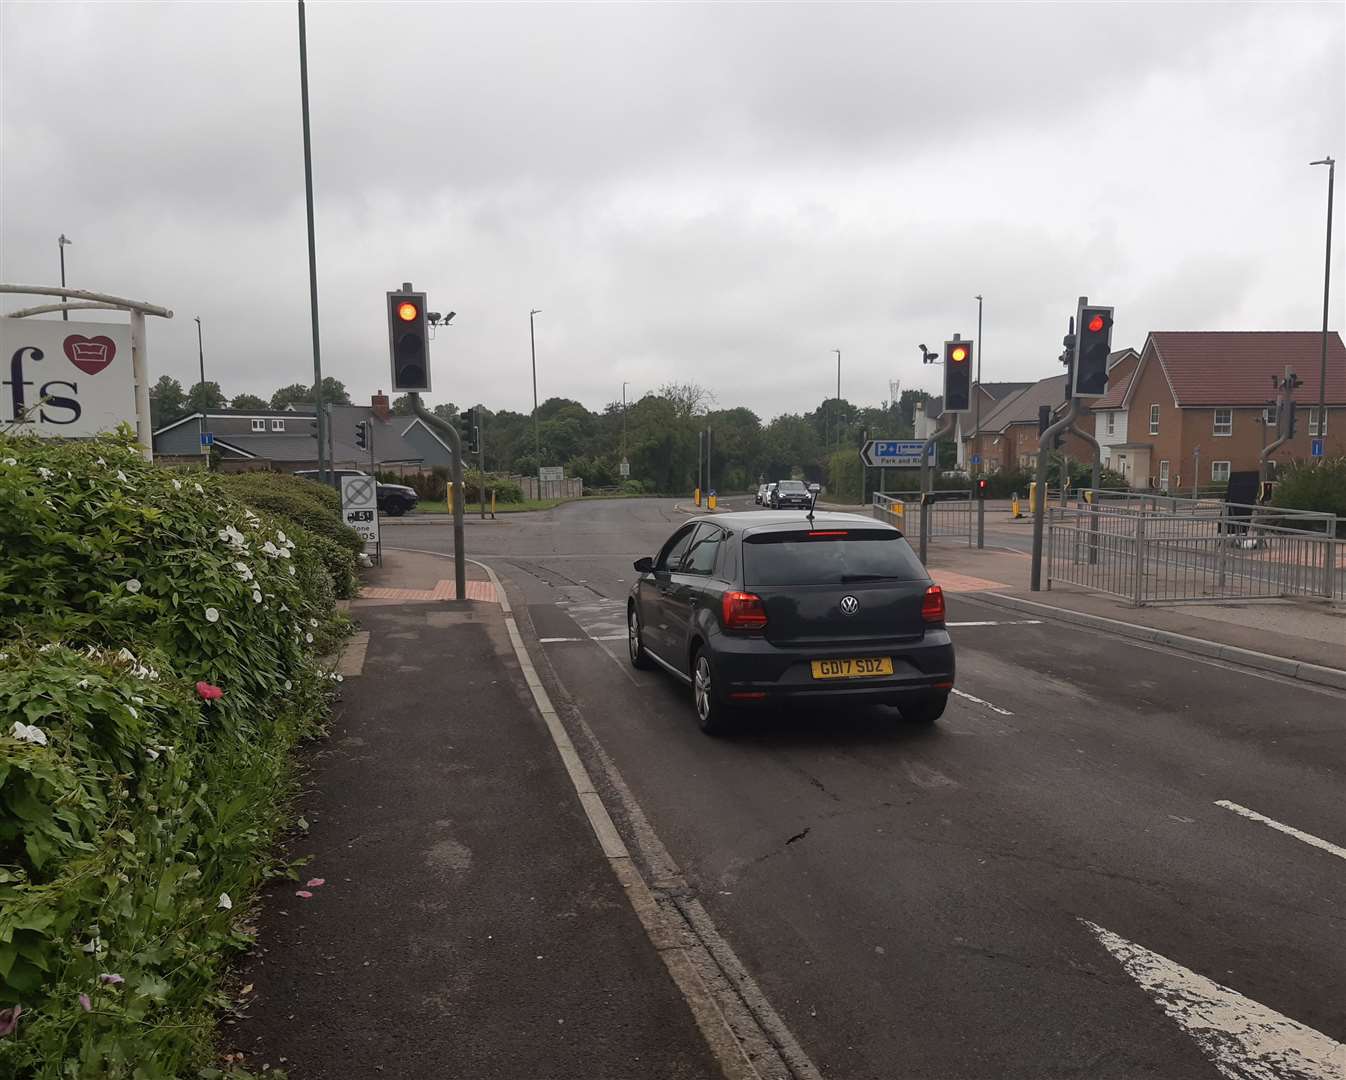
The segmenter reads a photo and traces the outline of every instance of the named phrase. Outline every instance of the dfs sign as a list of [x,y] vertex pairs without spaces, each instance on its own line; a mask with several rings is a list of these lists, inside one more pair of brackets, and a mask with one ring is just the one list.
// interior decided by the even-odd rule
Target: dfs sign
[[45,320],[0,318],[0,426],[20,421],[17,430],[45,437],[85,437],[111,430],[124,421],[135,426],[136,416],[130,326],[113,324],[90,324]]

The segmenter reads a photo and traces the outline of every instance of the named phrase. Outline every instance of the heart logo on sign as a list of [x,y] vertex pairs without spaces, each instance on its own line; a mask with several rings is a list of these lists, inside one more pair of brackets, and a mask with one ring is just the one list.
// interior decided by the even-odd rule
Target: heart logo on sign
[[112,339],[104,335],[89,338],[82,335],[73,334],[64,338],[63,347],[66,355],[73,365],[88,375],[95,375],[108,366],[116,356],[116,345]]

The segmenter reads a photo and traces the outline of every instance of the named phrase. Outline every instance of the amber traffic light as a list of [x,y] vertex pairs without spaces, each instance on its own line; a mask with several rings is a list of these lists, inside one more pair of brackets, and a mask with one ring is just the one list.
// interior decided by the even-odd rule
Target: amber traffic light
[[965,412],[971,410],[972,363],[973,341],[953,340],[944,343],[944,397],[943,412]]

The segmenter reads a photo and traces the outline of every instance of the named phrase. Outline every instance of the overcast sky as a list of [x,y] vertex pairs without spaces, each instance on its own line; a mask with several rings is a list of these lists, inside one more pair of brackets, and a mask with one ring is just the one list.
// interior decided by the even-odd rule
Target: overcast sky
[[[986,381],[1051,376],[1077,295],[1117,306],[1115,345],[1141,345],[1148,329],[1317,328],[1321,318],[1326,170],[1307,163],[1346,150],[1346,6],[1340,3],[1142,4],[542,4],[318,3],[307,8],[323,365],[360,399],[389,383],[384,293],[408,279],[458,319],[433,344],[434,401],[530,409],[528,310],[537,307],[538,394],[576,397],[592,407],[672,381],[703,383],[722,407],[747,405],[764,417],[812,408],[835,387],[835,348],[842,351],[842,395],[868,405],[888,398],[888,381],[938,390],[937,370],[920,366],[917,344],[976,334],[977,293],[983,293]],[[57,234],[66,233],[69,284],[162,303],[177,317],[150,323],[151,372],[196,381],[195,314],[204,320],[207,373],[231,395],[312,379],[295,5],[291,3],[0,3],[0,281],[57,283]],[[1344,199],[1338,197],[1332,324],[1342,325]]]

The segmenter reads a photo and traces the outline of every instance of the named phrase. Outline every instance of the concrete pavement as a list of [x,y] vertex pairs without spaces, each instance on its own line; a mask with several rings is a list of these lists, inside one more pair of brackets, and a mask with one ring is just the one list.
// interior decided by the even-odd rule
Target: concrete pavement
[[[1340,900],[1346,876],[1339,795],[1346,772],[1346,694],[987,604],[975,585],[1011,563],[934,564],[950,587],[949,615],[959,653],[959,695],[934,730],[910,730],[891,710],[761,717],[736,739],[711,741],[696,731],[685,690],[663,675],[628,670],[620,630],[632,559],[652,552],[682,518],[669,501],[563,507],[492,532],[487,560],[504,578],[540,673],[628,844],[657,890],[682,907],[697,904],[787,1034],[797,1041],[806,1066],[829,1078],[1094,1077],[1333,1077],[1345,1032]],[[1257,1033],[1283,1032],[1285,1058]],[[441,542],[416,529],[417,548]]]

